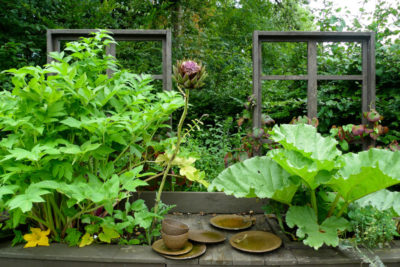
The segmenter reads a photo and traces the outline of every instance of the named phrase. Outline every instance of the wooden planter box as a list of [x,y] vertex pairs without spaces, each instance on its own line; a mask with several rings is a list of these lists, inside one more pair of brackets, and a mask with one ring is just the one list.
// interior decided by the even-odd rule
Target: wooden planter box
[[[276,222],[269,220],[262,214],[261,206],[265,204],[266,200],[261,201],[254,199],[236,199],[220,193],[163,192],[163,203],[178,205],[171,214],[167,216],[187,223],[192,229],[213,229],[208,222],[214,213],[240,213],[252,210],[256,215],[256,223],[252,229],[256,230],[272,231],[283,239],[283,246],[272,252],[260,254],[250,254],[241,252],[230,247],[228,239],[236,232],[228,231],[221,231],[228,237],[224,243],[212,245],[207,245],[207,252],[202,256],[192,260],[180,261],[168,260],[152,251],[150,246],[93,245],[82,248],[68,246],[64,244],[53,244],[49,247],[40,247],[24,249],[22,244],[12,248],[8,242],[0,244],[0,267],[7,267],[31,267],[54,266],[61,267],[90,266],[130,266],[134,267],[155,266],[221,266],[225,265],[242,266],[262,265],[281,266],[311,266],[315,267],[322,266],[360,266],[361,261],[357,256],[345,253],[335,248],[324,247],[316,251],[297,242],[293,242],[287,239],[280,232]],[[391,249],[379,249],[374,251],[387,266],[400,266],[400,242],[395,242]],[[137,194],[150,205],[154,202],[155,192],[145,192]]]

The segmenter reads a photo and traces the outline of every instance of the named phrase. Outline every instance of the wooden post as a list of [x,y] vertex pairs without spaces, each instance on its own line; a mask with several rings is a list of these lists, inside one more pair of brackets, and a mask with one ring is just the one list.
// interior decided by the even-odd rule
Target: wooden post
[[253,34],[253,89],[252,93],[255,98],[255,105],[253,108],[253,128],[261,128],[261,117],[262,99],[262,95],[261,72],[261,66],[262,58],[261,47],[261,43],[258,36],[258,31],[254,31]]
[[318,117],[317,116],[317,49],[316,42],[314,41],[309,41],[308,44],[308,78],[307,101],[307,106],[308,116],[310,119]]
[[[116,44],[112,43],[106,48],[106,54],[109,55],[114,56],[112,57],[116,58]],[[111,77],[113,75],[114,71],[110,69],[107,69],[107,70],[106,74],[107,72],[108,77]]]

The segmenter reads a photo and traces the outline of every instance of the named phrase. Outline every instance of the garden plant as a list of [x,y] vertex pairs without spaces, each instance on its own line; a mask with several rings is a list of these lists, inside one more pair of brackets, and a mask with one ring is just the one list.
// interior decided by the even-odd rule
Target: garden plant
[[[170,126],[166,123],[173,112],[184,106],[186,112],[188,103],[175,91],[155,93],[151,84],[153,79],[148,75],[137,75],[118,68],[118,61],[104,53],[106,46],[114,42],[106,31],[98,31],[92,37],[68,43],[61,53],[53,52],[49,55],[55,60],[43,68],[30,66],[5,71],[12,74],[13,90],[0,92],[1,169],[0,178],[0,210],[9,214],[9,219],[2,225],[3,229],[24,229],[20,225],[30,225],[32,233],[24,236],[28,246],[48,245],[48,237],[54,241],[64,241],[71,245],[87,246],[95,240],[108,243],[116,239],[119,243],[138,244],[150,241],[159,234],[158,225],[152,225],[154,219],[160,219],[169,208],[158,202],[154,210],[148,209],[141,199],[131,203],[129,199],[139,186],[147,185],[143,178],[157,174],[155,155],[163,153],[175,143],[175,138],[154,139]],[[107,68],[115,71],[111,78],[106,75]],[[21,237],[20,231],[16,230],[16,243]]]
[[250,197],[269,198],[287,205],[288,209],[285,217],[287,225],[291,228],[296,227],[296,236],[306,244],[318,250],[323,244],[335,246],[339,244],[339,234],[352,229],[346,215],[350,204],[368,195],[396,184],[400,184],[400,153],[387,150],[373,148],[369,150],[356,153],[343,153],[336,148],[338,143],[334,138],[321,136],[313,126],[304,124],[285,125],[275,126],[270,133],[272,139],[280,144],[282,148],[271,150],[264,157],[255,157],[233,165],[225,170],[211,183],[209,190],[218,190],[237,197]]

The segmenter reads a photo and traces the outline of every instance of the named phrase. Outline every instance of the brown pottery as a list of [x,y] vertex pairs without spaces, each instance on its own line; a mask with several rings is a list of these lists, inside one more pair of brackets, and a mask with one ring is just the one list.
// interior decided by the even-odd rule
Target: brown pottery
[[162,222],[162,232],[163,232],[168,235],[181,235],[186,233],[190,230],[189,229],[188,225],[178,221],[170,219],[164,219]]
[[166,247],[172,250],[177,250],[182,249],[188,240],[189,233],[187,232],[183,234],[179,235],[169,235],[161,231],[162,235],[162,238],[164,242]]

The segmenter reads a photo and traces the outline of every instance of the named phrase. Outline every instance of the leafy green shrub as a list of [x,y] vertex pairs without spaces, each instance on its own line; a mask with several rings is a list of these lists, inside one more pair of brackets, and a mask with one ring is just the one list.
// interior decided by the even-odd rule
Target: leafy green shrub
[[393,240],[395,236],[400,236],[397,232],[396,224],[393,219],[392,214],[389,210],[381,211],[371,206],[361,207],[356,205],[349,211],[348,216],[353,230],[355,235],[354,240],[357,244],[361,244],[369,248],[383,247]]
[[[67,242],[76,244],[77,235],[70,229],[79,225],[93,228],[93,223],[99,226],[95,229],[86,230],[91,236],[97,233],[102,242],[111,242],[110,236],[122,236],[126,233],[132,233],[136,227],[148,228],[153,218],[160,216],[150,212],[136,201],[124,216],[113,209],[116,205],[127,198],[140,186],[148,184],[139,178],[148,174],[142,172],[144,164],[153,154],[163,152],[165,146],[174,140],[168,139],[160,143],[153,141],[153,137],[164,127],[172,112],[184,105],[183,98],[175,92],[161,92],[154,95],[150,76],[139,76],[116,68],[116,61],[110,56],[104,55],[105,47],[115,41],[105,32],[98,32],[92,37],[69,43],[62,53],[49,53],[56,61],[42,68],[32,66],[8,70],[13,75],[12,80],[14,87],[12,92],[4,91],[0,93],[0,131],[3,138],[0,143],[0,210],[8,210],[10,217],[6,225],[11,228],[27,223],[51,230],[51,237],[55,240],[61,240],[67,232]],[[113,69],[115,73],[111,78],[106,75],[107,68]]]

